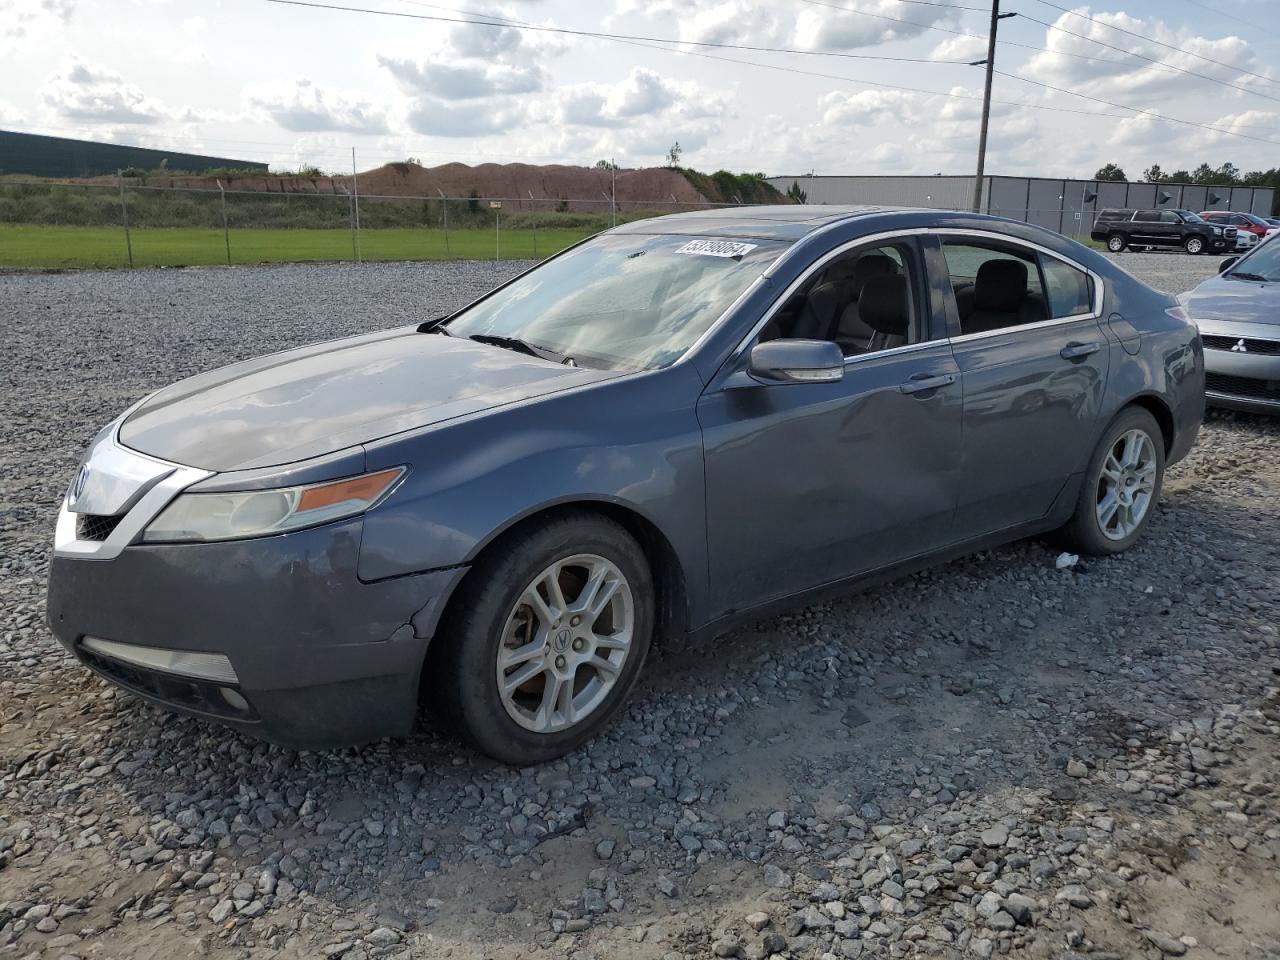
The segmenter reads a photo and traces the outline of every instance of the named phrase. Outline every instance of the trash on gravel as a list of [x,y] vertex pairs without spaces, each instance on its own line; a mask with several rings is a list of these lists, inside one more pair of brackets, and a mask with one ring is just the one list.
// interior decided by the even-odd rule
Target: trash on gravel
[[1080,559],[1078,555],[1066,552],[1062,552],[1056,559],[1055,564],[1056,569],[1061,570],[1074,568],[1078,563]]

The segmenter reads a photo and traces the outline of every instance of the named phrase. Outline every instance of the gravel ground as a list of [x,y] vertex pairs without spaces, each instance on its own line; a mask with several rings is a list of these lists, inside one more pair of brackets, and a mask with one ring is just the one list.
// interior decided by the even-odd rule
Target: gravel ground
[[[7,348],[0,422],[0,957],[489,958],[861,957],[1280,958],[1280,677],[1280,421],[1212,414],[1192,457],[1172,469],[1149,536],[1126,556],[1056,570],[1055,553],[1038,541],[1015,544],[695,645],[663,643],[616,728],[567,760],[525,772],[497,767],[427,729],[409,739],[330,753],[292,753],[148,707],[91,677],[57,649],[43,624],[44,577],[55,505],[84,445],[100,425],[145,390],[216,364],[313,340],[416,320],[461,303],[514,268],[514,264],[334,266],[0,276],[0,308]],[[1214,271],[1215,260],[1126,253],[1120,262],[1156,286],[1178,292]]]

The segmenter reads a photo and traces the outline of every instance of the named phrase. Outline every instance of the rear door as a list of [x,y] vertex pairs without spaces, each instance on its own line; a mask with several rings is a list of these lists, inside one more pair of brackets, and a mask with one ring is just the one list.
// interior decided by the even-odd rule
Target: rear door
[[966,539],[1036,520],[1049,513],[1073,476],[1084,470],[1094,444],[1106,386],[1109,352],[1103,327],[1101,279],[1045,249],[994,235],[959,231],[938,231],[942,255],[930,261],[948,272],[947,285],[960,294],[946,302],[953,330],[952,348],[964,384],[963,447],[955,530],[958,539]]

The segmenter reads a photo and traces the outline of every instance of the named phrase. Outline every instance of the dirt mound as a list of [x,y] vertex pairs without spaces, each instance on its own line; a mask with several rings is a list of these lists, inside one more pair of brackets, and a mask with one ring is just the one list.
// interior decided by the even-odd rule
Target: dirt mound
[[[428,168],[412,163],[392,163],[359,173],[356,179],[361,196],[382,197],[436,198],[440,196],[503,200],[503,210],[573,209],[577,211],[608,210],[613,192],[621,209],[677,210],[708,203],[787,202],[786,198],[760,179],[721,173],[710,176],[667,168],[618,169],[614,170],[561,165],[483,164],[476,166],[454,163]],[[353,189],[352,177],[250,174],[220,177],[222,186],[229,191],[346,195]],[[160,173],[131,179],[137,186],[217,190],[219,177]],[[114,178],[96,178],[104,182]]]

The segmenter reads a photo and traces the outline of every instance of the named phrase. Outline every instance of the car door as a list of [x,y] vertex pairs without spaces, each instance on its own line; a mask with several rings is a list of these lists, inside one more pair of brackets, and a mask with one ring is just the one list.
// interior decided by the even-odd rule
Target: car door
[[1142,245],[1159,243],[1157,219],[1158,215],[1156,211],[1139,210],[1135,212],[1131,226],[1131,242],[1137,242]]
[[[1037,520],[1050,512],[1074,475],[1084,470],[1095,441],[1107,378],[1109,352],[1102,322],[1101,280],[1079,266],[1040,247],[989,234],[942,230],[940,255],[930,259],[961,295],[947,301],[953,331],[952,346],[963,384],[963,449],[955,530],[958,538],[967,539]],[[971,284],[974,291],[967,307],[964,292]]]
[[[697,406],[705,449],[707,530],[713,614],[740,610],[860,574],[933,549],[949,538],[960,462],[961,383],[946,337],[937,291],[929,292],[916,236],[895,234],[883,239],[848,244],[819,257],[778,299],[708,387]],[[752,346],[764,340],[798,334],[840,341],[845,367],[838,383],[763,384],[748,373]],[[904,332],[890,337],[875,302],[887,290],[899,290]],[[830,312],[832,290],[836,290],[836,310]]]
[[1184,227],[1182,218],[1175,212],[1170,210],[1159,211],[1159,220],[1158,227],[1160,238],[1160,244],[1168,246],[1180,246],[1184,239]]

